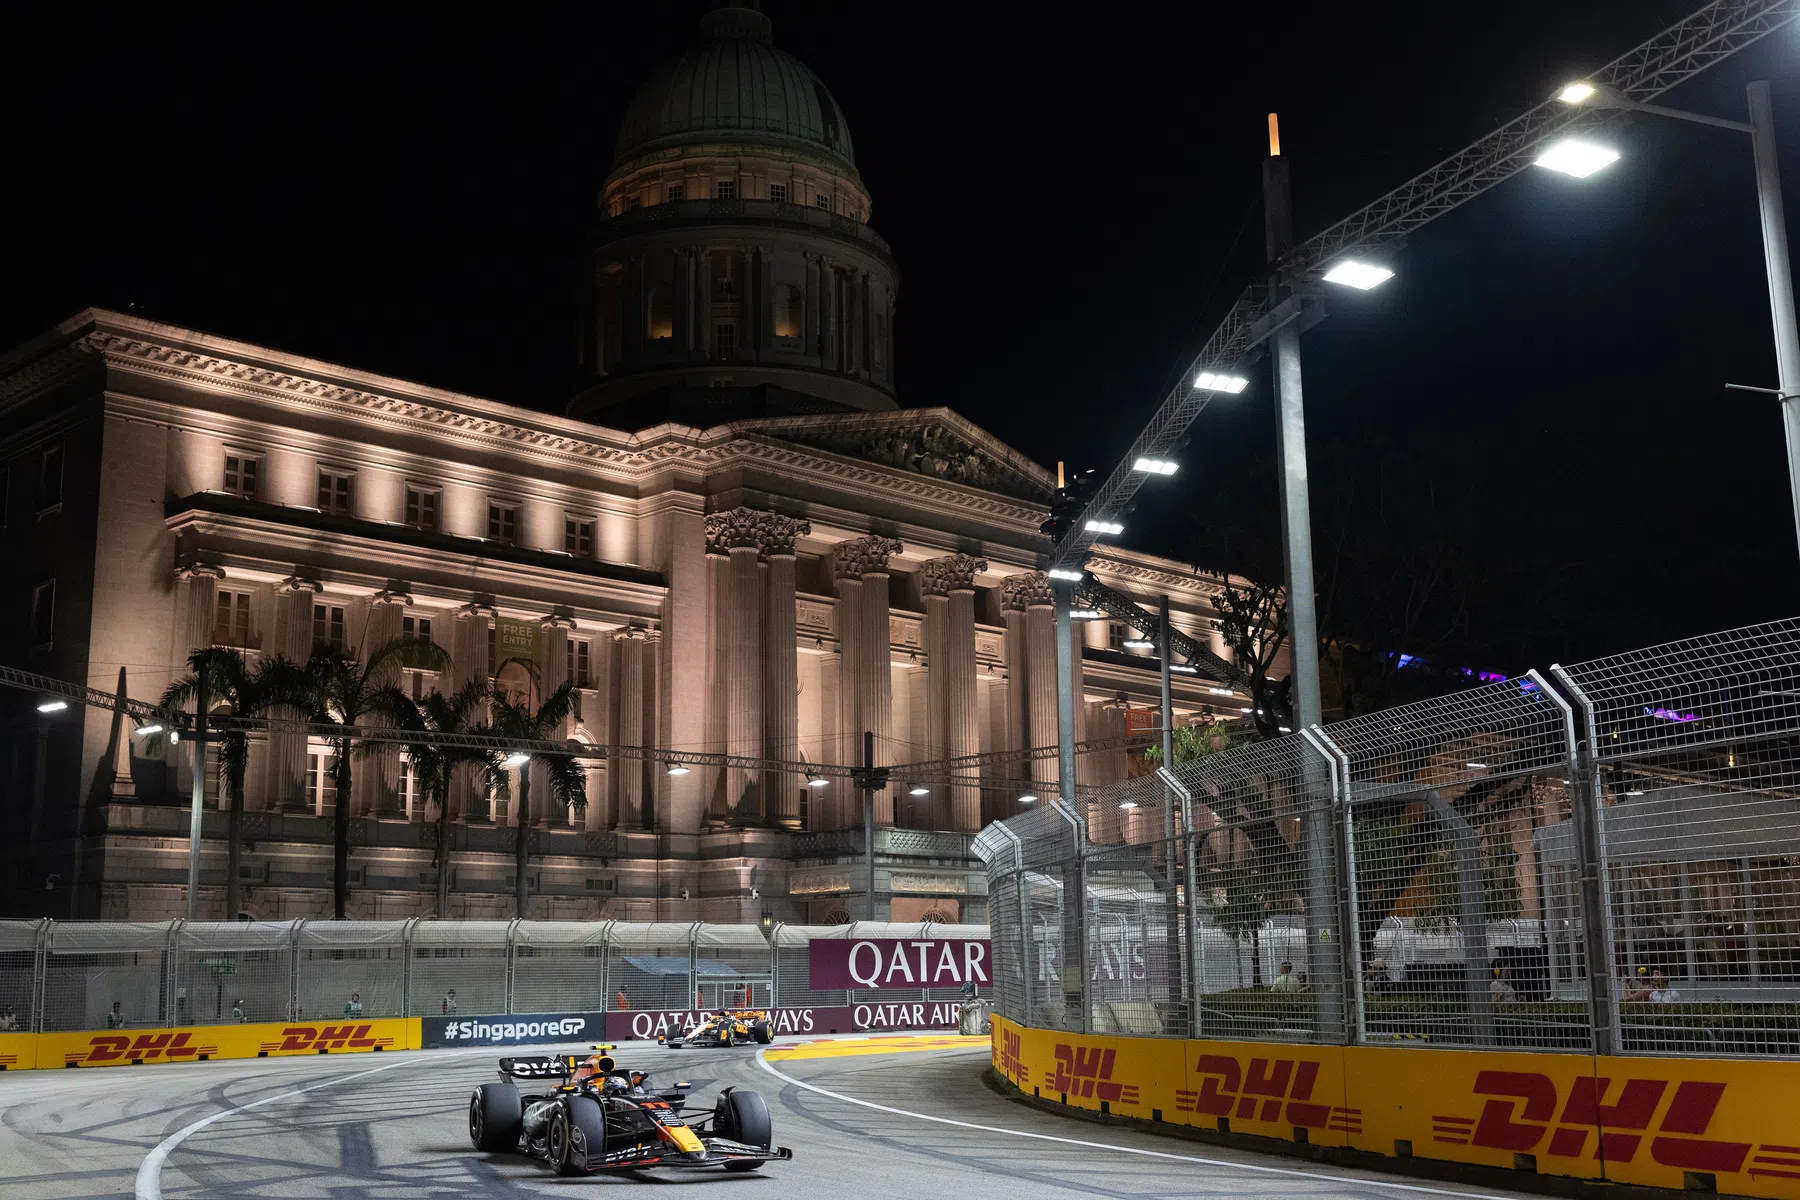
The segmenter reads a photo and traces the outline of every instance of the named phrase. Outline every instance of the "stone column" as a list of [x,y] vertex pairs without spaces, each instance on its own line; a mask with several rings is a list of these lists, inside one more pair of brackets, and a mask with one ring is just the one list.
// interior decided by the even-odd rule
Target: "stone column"
[[[275,614],[270,651],[297,664],[305,662],[310,655],[312,636],[312,606],[322,587],[319,582],[295,575],[284,580],[275,588]],[[268,739],[268,765],[265,793],[267,807],[282,812],[305,811],[307,798],[303,795],[307,749],[305,736],[297,732],[270,732]],[[270,715],[278,720],[299,721],[306,715],[298,709],[283,707],[272,710]]]
[[181,660],[177,667],[177,677],[184,677],[188,672],[186,661],[191,652],[211,647],[215,622],[218,581],[224,577],[224,571],[217,566],[195,562],[177,571],[184,598],[183,631],[177,639]]
[[[847,650],[845,660],[854,683],[853,716],[848,732],[853,742],[850,761],[860,763],[863,732],[872,731],[876,737],[876,765],[887,765],[886,741],[892,732],[892,692],[888,558],[904,549],[897,539],[873,535],[835,546],[838,572],[859,577],[862,585],[854,624],[858,633],[853,657]],[[875,819],[878,825],[893,825],[893,799],[891,789],[875,797]],[[846,824],[860,824],[860,809],[848,817]]]
[[[643,652],[643,741],[646,746],[666,746],[672,744],[664,731],[672,728],[666,688],[670,673],[668,644],[659,628],[651,628],[645,636]],[[638,764],[644,810],[635,818],[645,830],[669,827],[667,820],[660,815],[669,811],[675,793],[673,785],[692,776],[669,776],[664,767],[646,759]]]
[[[855,567],[834,551],[834,568],[840,575],[837,581],[838,600],[833,614],[840,650],[837,661],[835,738],[828,746],[826,760],[839,765],[860,763],[861,728],[858,724],[857,691],[857,662],[865,632],[862,617],[863,584],[860,574],[853,574]],[[823,793],[831,828],[844,828],[860,821],[857,798],[843,777],[835,777],[829,786],[818,790]]]
[[[933,689],[943,721],[943,733],[933,737],[948,758],[977,754],[980,742],[974,619],[974,576],[988,567],[986,562],[961,553],[922,563],[921,576],[927,599],[927,622],[938,626],[932,637],[930,665]],[[944,798],[938,805],[938,826],[972,834],[980,829],[980,787],[973,784],[958,784],[944,790]],[[973,768],[959,773],[973,777]]]
[[[1014,594],[1003,585],[1001,591],[1004,636],[1005,678],[997,699],[1002,706],[997,720],[1000,735],[999,748],[1011,751],[1021,750],[1025,745],[1028,724],[1026,720],[1027,682],[1025,623],[1025,608],[1013,605]],[[1012,784],[1029,776],[1029,770],[1023,762],[1015,760],[997,767],[994,775],[1003,781],[1008,792],[1003,801],[1002,818],[1012,815]]]
[[[764,736],[765,753],[773,759],[792,762],[799,758],[798,654],[796,633],[795,544],[798,537],[810,532],[810,523],[777,514],[762,514],[759,524],[761,544],[767,567],[763,637],[765,655]],[[764,784],[770,821],[792,829],[799,826],[799,793],[804,781],[796,772],[777,770],[769,773]]]
[[[401,751],[396,743],[382,743],[377,751],[358,763],[358,805],[352,812],[396,819],[404,815],[401,798],[397,790]],[[411,596],[384,588],[369,598],[362,647],[363,660],[401,633],[403,610],[411,604]],[[374,679],[375,686],[399,685],[402,679],[400,667],[389,666]],[[360,724],[377,727],[389,724],[384,719],[367,717]]]
[[[1057,743],[1054,601],[1046,576],[1040,571],[1010,576],[1003,584],[1003,601],[1009,610],[1023,610],[1023,683],[1014,671],[1014,686],[1024,694],[1023,748],[1050,746]],[[1031,762],[1029,777],[1038,786],[1056,779],[1058,767],[1055,758],[1042,758]]]
[[[704,745],[709,752],[720,753],[729,751],[728,719],[730,660],[729,650],[730,564],[729,554],[722,550],[715,553],[709,532],[705,564],[706,568],[709,640],[706,664],[707,678],[705,701],[706,723]],[[692,772],[703,777],[702,792],[706,801],[706,819],[710,824],[723,822],[729,818],[729,772],[719,767],[704,767]]]
[[[615,635],[613,656],[616,663],[616,727],[615,744],[625,746],[644,746],[645,682],[645,630],[634,624]],[[608,785],[614,799],[615,827],[621,829],[645,829],[644,763],[636,759],[619,758],[608,764]]]
[[[568,680],[567,659],[568,634],[576,625],[567,615],[553,614],[544,620],[541,638],[543,660],[540,664],[540,704]],[[555,803],[550,791],[547,764],[535,761],[532,766],[531,792],[534,825],[548,827],[568,827],[571,823],[569,811]],[[570,735],[572,715],[558,723],[548,736],[554,740],[566,740]]]
[[[767,515],[743,507],[707,516],[708,552],[729,555],[720,632],[719,657],[724,665],[724,696],[725,752],[757,758],[763,754],[763,678],[762,628],[764,603],[759,568],[761,549],[760,519]],[[740,822],[755,823],[763,819],[762,773],[741,767],[727,768],[723,816]]]
[[[841,653],[820,656],[820,702],[821,722],[818,761],[835,763],[843,761],[835,751],[842,741],[839,736]],[[842,789],[842,785],[813,789],[809,782],[807,786],[806,829],[813,830],[837,828],[837,797],[831,793]]]
[[[487,677],[487,633],[495,610],[476,601],[459,608],[454,616],[450,650],[452,660],[448,682],[453,694],[469,684]],[[485,822],[488,816],[484,783],[473,768],[465,765],[453,770],[450,783],[449,800],[451,820]]]

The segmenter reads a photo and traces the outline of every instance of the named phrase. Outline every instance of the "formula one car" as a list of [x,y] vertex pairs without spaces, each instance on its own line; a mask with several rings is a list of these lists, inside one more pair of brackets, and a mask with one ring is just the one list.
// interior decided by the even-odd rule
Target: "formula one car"
[[752,1043],[766,1045],[773,1041],[774,1031],[767,1010],[727,1009],[717,1013],[703,1015],[700,1021],[687,1029],[685,1033],[658,1035],[658,1042],[670,1048],[680,1048],[684,1046],[709,1047],[727,1047]]
[[649,1087],[647,1072],[620,1069],[610,1054],[508,1057],[498,1061],[502,1082],[476,1086],[467,1109],[470,1140],[479,1151],[520,1153],[547,1162],[564,1176],[646,1168],[722,1168],[728,1171],[754,1171],[767,1161],[792,1159],[791,1149],[773,1146],[768,1108],[759,1093],[726,1087],[711,1110],[689,1111],[686,1082],[662,1090]]

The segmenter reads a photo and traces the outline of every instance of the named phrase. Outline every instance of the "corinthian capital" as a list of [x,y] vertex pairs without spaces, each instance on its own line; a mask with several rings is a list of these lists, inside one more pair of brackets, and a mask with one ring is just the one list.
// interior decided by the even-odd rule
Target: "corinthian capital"
[[766,556],[794,556],[797,538],[811,532],[810,522],[776,513],[761,514],[760,528],[762,552]]
[[835,578],[859,578],[866,574],[887,572],[887,559],[903,550],[902,542],[895,539],[874,534],[866,537],[840,543],[833,547]]
[[975,575],[987,569],[988,562],[965,554],[958,553],[944,557],[925,561],[921,564],[920,579],[922,592],[927,595],[946,595],[952,591],[973,590]]
[[705,523],[708,553],[725,554],[735,548],[755,548],[763,555],[794,555],[797,537],[810,533],[810,523],[805,520],[739,506],[729,511],[707,516]]
[[1054,605],[1054,598],[1047,575],[1041,572],[1024,572],[1012,575],[1003,580],[1001,586],[1002,603],[1005,608],[1017,610],[1037,606]]

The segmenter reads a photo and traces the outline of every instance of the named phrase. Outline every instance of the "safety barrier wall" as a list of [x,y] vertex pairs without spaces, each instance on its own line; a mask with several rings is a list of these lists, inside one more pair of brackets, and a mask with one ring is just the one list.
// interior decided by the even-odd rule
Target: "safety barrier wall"
[[[814,938],[986,939],[986,926],[864,922],[843,926],[773,926],[673,923],[492,921],[70,922],[0,920],[0,1038],[27,1032],[53,1033],[280,1022],[391,1018],[689,1010],[730,1006],[846,1007],[955,1001],[961,989],[891,988],[811,992],[806,971],[807,947]],[[0,1042],[0,1067],[9,1052]]]
[[1785,620],[1473,686],[1433,699],[1250,744],[1223,724],[1180,730],[1175,765],[990,825],[973,843],[988,865],[997,1011],[1026,1027],[1178,1038],[1550,1051],[1567,1054],[1800,1058],[1800,620]]
[[1792,1061],[1583,1055],[1521,1052],[1132,1037],[1031,1028],[997,1015],[993,1022],[993,1070],[1027,1095],[1090,1111],[1232,1134],[1251,1134],[1285,1142],[1638,1185],[1765,1197],[1800,1197],[1800,1129],[1793,1100],[1800,1095],[1800,1064]]

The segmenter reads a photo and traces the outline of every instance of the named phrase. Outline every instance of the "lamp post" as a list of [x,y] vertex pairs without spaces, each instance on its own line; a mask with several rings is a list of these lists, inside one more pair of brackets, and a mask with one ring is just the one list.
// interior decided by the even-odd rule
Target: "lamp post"
[[[1769,83],[1755,80],[1746,86],[1750,121],[1741,122],[1633,100],[1609,85],[1580,81],[1565,86],[1557,95],[1565,103],[1646,113],[1748,133],[1751,138],[1776,353],[1777,374],[1796,533],[1796,548],[1800,550],[1800,336],[1783,209]],[[1582,177],[1619,157],[1615,151],[1570,139],[1549,147],[1536,164]],[[1571,169],[1567,162],[1581,163],[1586,169]]]

